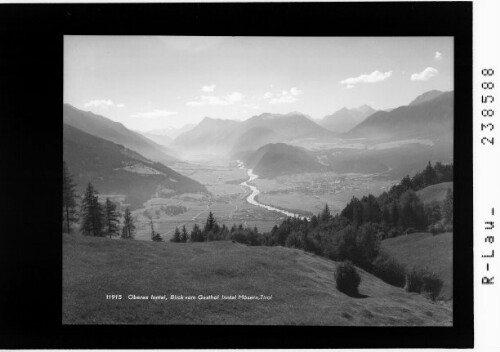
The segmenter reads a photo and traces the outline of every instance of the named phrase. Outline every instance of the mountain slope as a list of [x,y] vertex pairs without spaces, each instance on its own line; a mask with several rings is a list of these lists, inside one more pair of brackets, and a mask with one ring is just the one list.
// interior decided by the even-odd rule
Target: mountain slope
[[167,135],[157,134],[156,134],[148,132],[138,132],[147,138],[163,146],[164,147],[168,147],[168,145],[174,140]]
[[331,131],[342,133],[348,131],[355,126],[361,122],[366,118],[377,111],[367,105],[364,105],[357,108],[351,109],[344,108],[335,112],[335,113],[326,116],[320,120],[319,124],[323,127]]
[[107,140],[91,135],[69,125],[63,123],[63,157],[81,192],[88,182],[92,182],[102,194],[119,194],[126,195],[125,202],[130,204],[134,208],[140,207],[144,201],[150,199],[153,194],[160,190],[173,194],[193,192],[206,192],[205,187],[197,182],[176,172],[160,163],[154,162],[131,150]]
[[264,178],[272,178],[282,175],[295,174],[309,172],[320,172],[326,168],[317,161],[316,157],[310,152],[302,148],[281,143],[267,144],[245,158],[244,161],[248,168],[253,168],[253,172]]
[[181,151],[192,150],[190,151],[204,152],[209,151],[219,153],[226,151],[235,139],[239,122],[231,120],[214,119],[206,116],[198,125],[176,137],[172,143],[172,147],[178,148]]
[[171,145],[181,151],[188,150],[204,152],[209,151],[226,154],[229,153],[234,153],[245,150],[257,149],[263,145],[274,142],[286,142],[302,138],[328,138],[336,135],[335,134],[321,127],[304,115],[299,113],[279,114],[273,114],[265,113],[240,122],[241,121],[213,119],[207,117],[194,128],[178,136]]
[[448,138],[453,132],[453,92],[447,92],[439,95],[435,98],[416,105],[398,107],[389,112],[381,111],[376,112],[348,132],[345,136],[349,138],[386,138],[391,139],[416,138],[435,139]]
[[[64,234],[63,242],[63,324],[224,324],[247,325],[311,325],[378,326],[389,325],[402,326],[451,325],[452,319],[451,307],[434,303],[418,294],[405,292],[402,288],[391,286],[358,268],[361,277],[360,294],[367,296],[361,299],[347,296],[336,289],[334,275],[337,263],[302,251],[278,246],[272,247],[252,247],[229,242],[179,243],[160,243],[93,238],[74,234]],[[128,300],[129,293],[138,296],[171,295],[183,296],[184,300]],[[265,300],[222,300],[221,295],[264,295],[272,298]],[[111,293],[123,295],[121,300],[107,300],[102,298]],[[220,295],[218,300],[198,300],[199,295]],[[187,300],[188,294],[196,299]]]
[[93,113],[80,110],[68,104],[63,104],[63,122],[80,130],[87,133],[122,145],[143,155],[148,158],[168,165],[179,160],[168,154],[173,152],[172,151],[150,140],[144,136],[128,129],[122,124],[111,120],[105,117]]
[[438,90],[431,90],[420,95],[411,102],[410,101],[409,106],[413,106],[421,104],[432,100],[443,94],[443,92]]

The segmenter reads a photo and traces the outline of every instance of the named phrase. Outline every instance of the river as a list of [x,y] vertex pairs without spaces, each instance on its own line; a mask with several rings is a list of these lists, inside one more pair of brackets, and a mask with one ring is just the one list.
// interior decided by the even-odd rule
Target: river
[[[287,216],[291,217],[308,218],[300,215],[267,205],[258,202],[254,199],[260,192],[257,187],[248,183],[258,178],[258,175],[254,174],[252,169],[248,169],[247,172],[249,179],[241,183],[242,186],[247,187],[251,190],[251,193],[246,199],[248,203],[257,206],[264,208],[270,211],[274,211],[279,212]],[[244,170],[245,168],[244,163],[239,160],[237,160],[238,165],[240,169]]]

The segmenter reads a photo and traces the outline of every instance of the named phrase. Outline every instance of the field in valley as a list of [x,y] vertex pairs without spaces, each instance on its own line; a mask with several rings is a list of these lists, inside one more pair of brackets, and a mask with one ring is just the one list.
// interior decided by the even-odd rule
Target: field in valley
[[[211,195],[193,194],[186,194],[169,197],[161,197],[161,193],[147,202],[144,208],[134,211],[137,221],[137,239],[150,240],[151,234],[149,216],[153,218],[155,229],[166,241],[172,236],[175,228],[185,226],[190,231],[195,224],[203,226],[210,210],[213,212],[218,222],[227,226],[240,223],[250,227],[256,226],[261,232],[266,232],[284,219],[284,214],[267,210],[250,204],[245,200],[249,193],[249,189],[239,184],[248,178],[246,170],[239,169],[235,162],[220,160],[198,164],[182,163],[175,165],[176,170],[206,186]],[[252,182],[261,192],[257,197],[258,202],[286,210],[300,212],[308,215],[318,213],[328,204],[334,213],[341,211],[353,196],[361,197],[370,193],[377,195],[391,187],[395,182],[371,175],[353,174],[339,175],[332,172],[326,173],[302,174],[283,176],[273,179],[258,179]],[[186,207],[186,211],[176,215],[167,215],[161,208],[167,206]]]
[[[187,243],[183,244],[120,240],[86,237],[75,234],[63,236],[63,324],[216,324],[297,325],[384,326],[452,326],[452,313],[450,305],[431,301],[418,294],[405,292],[402,288],[393,287],[358,268],[362,279],[360,287],[360,297],[350,297],[338,291],[335,286],[334,273],[337,263],[299,250],[280,247],[252,247],[230,242]],[[173,294],[185,296],[231,295],[266,296],[264,300],[221,300],[222,296],[217,300],[129,300],[127,295],[144,296]],[[122,300],[108,300],[105,295],[122,295]]]

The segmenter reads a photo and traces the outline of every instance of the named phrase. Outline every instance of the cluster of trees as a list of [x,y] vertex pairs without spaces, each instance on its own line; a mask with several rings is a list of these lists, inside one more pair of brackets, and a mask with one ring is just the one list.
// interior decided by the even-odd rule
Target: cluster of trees
[[64,161],[63,162],[63,200],[62,204],[63,216],[63,230],[69,233],[73,224],[80,221],[80,231],[85,235],[89,236],[104,237],[109,236],[110,238],[121,235],[123,239],[134,239],[135,227],[134,219],[129,208],[125,209],[123,216],[123,224],[120,231],[120,219],[122,215],[117,209],[117,205],[107,198],[103,204],[99,202],[98,192],[90,182],[87,187],[81,200],[80,208],[78,211],[77,197],[75,189],[75,185]]
[[178,243],[183,242],[197,242],[216,241],[229,240],[256,245],[260,244],[260,238],[263,234],[259,234],[258,230],[255,226],[253,229],[248,228],[244,228],[242,224],[238,226],[234,223],[230,230],[225,224],[219,225],[216,220],[212,212],[210,211],[204,227],[202,228],[197,224],[194,225],[190,233],[189,234],[184,224],[181,230],[176,227],[174,234],[170,241]]
[[453,178],[453,164],[445,165],[438,162],[433,167],[429,161],[426,169],[411,178],[407,176],[399,183],[377,197],[370,195],[358,199],[354,197],[348,205],[342,210],[341,215],[349,220],[353,226],[358,226],[364,223],[375,223],[383,226],[388,237],[392,237],[417,230],[425,230],[439,222],[443,232],[452,230],[453,195],[450,189],[443,203],[435,201],[425,206],[415,192],[430,185],[445,182],[451,182]]

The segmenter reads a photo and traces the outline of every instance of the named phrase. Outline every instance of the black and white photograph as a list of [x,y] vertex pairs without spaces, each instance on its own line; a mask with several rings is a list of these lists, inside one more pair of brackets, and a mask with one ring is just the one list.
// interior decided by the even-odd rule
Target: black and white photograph
[[210,325],[404,326],[453,327],[454,156],[454,41],[452,36],[402,37],[156,36],[64,35],[62,201],[62,324]]

